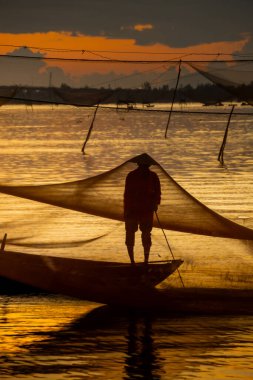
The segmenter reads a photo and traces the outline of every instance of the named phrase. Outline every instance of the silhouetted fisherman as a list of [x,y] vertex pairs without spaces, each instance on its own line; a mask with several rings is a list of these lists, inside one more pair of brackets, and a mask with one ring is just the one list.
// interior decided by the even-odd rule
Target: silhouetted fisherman
[[126,235],[126,244],[131,262],[133,265],[135,263],[134,258],[134,253],[135,233],[139,227],[142,233],[142,244],[144,248],[144,261],[147,265],[148,262],[150,250],[152,244],[151,237],[151,232],[153,225],[153,219],[154,213],[157,209],[160,203],[161,195],[160,181],[156,173],[150,170],[149,167],[153,163],[144,155],[139,157],[137,162],[138,168],[130,172],[126,177],[124,199],[124,212]]

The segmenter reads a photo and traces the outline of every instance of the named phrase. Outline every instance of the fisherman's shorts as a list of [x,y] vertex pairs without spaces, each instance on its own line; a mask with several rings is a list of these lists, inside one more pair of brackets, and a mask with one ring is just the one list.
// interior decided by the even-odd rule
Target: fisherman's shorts
[[150,247],[152,244],[151,237],[151,233],[153,225],[153,212],[149,214],[144,216],[138,217],[129,217],[125,218],[126,240],[126,245],[130,247],[133,247],[135,242],[135,232],[137,232],[139,228],[142,233],[141,238],[142,236],[142,243],[143,247]]

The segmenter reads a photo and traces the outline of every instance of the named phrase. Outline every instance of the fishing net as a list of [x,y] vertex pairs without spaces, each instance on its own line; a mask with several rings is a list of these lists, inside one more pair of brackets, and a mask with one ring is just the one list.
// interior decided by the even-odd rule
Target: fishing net
[[[161,226],[166,229],[196,234],[230,238],[252,240],[253,236],[252,230],[237,224],[219,215],[204,205],[192,196],[186,191],[155,161],[148,154],[142,154],[127,161],[121,165],[105,173],[84,180],[52,185],[30,186],[0,186],[0,191],[4,193],[37,201],[68,209],[116,220],[122,221],[124,213],[123,210],[123,199],[125,180],[128,173],[136,168],[139,161],[144,159],[150,164],[152,164],[152,169],[157,173],[160,180],[162,192],[162,200],[158,213]],[[159,222],[155,220],[154,225],[160,227]]]
[[253,82],[252,61],[242,60],[244,61],[224,62],[214,61],[209,63],[197,62],[187,63],[194,69],[211,81],[221,87],[234,96],[236,100],[241,101],[246,101],[248,104],[253,105]]

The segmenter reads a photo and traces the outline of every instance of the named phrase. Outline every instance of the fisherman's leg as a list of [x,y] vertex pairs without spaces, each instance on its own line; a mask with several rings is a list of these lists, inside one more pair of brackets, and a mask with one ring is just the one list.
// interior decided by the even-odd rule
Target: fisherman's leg
[[152,246],[151,233],[153,225],[153,213],[152,215],[148,215],[140,224],[140,229],[142,233],[142,243],[144,250],[144,263],[147,264],[149,259],[151,244]]
[[134,251],[135,237],[135,233],[138,229],[138,225],[136,221],[131,219],[129,220],[125,220],[126,238],[125,243],[127,247],[129,257],[132,264],[134,264],[135,263],[134,258]]
[[127,249],[131,264],[135,264],[134,257],[134,248],[133,246],[129,246],[128,244]]
[[143,245],[144,249],[144,263],[147,264],[148,264],[149,255],[151,246],[153,244],[148,245],[146,242],[144,246]]

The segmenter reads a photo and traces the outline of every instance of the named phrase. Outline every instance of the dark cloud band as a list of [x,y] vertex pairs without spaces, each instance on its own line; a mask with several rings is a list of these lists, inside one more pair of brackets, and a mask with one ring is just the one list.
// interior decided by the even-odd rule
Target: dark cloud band
[[[167,0],[139,0],[130,0],[123,2],[116,0],[88,0],[35,0],[0,0],[0,33],[27,33],[57,31],[63,31],[70,32],[74,35],[81,34],[93,36],[104,36],[110,38],[133,38],[140,45],[160,43],[175,47],[184,47],[204,43],[237,40],[244,33],[253,34],[252,18],[253,10],[253,0],[230,0],[229,4],[224,0],[179,0],[175,1]],[[136,28],[135,25],[150,25],[150,28]]]

